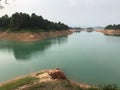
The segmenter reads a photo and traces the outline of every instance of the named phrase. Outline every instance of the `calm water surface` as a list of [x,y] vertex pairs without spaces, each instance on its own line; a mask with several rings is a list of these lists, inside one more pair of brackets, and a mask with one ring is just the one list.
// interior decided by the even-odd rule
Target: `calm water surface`
[[73,80],[89,84],[97,85],[102,84],[116,83],[116,84],[120,85],[120,37],[110,36],[106,36],[101,33],[93,32],[90,33],[86,32],[81,32],[79,33],[74,33],[68,36],[53,38],[45,40],[30,43],[16,42],[1,40],[0,43],[0,82],[15,78],[15,77],[45,69],[54,68],[58,65],[63,69],[68,77]]

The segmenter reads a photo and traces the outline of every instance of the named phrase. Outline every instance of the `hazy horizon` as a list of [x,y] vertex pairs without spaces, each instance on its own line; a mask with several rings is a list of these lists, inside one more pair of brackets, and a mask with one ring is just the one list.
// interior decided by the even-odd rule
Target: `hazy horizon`
[[31,14],[31,13],[35,13],[38,15],[40,15],[49,20],[57,22],[61,21],[62,22],[70,26],[75,26],[88,27],[93,26],[91,27],[100,26],[105,26],[109,24],[119,24],[120,18],[119,19],[120,14],[119,10],[120,6],[119,4],[120,2],[119,0],[114,1],[112,0],[28,0],[8,0],[8,3],[10,4],[4,4],[5,0],[1,0],[1,5],[5,7],[4,9],[0,9],[0,16],[7,14],[10,16],[14,13],[17,12],[21,12]]

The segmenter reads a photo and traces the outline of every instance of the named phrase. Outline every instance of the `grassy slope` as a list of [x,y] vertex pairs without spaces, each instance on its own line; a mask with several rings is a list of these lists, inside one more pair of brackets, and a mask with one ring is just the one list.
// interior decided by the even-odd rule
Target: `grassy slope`
[[27,76],[20,79],[14,80],[8,83],[6,83],[0,86],[0,90],[120,90],[116,85],[108,85],[100,87],[95,88],[89,87],[85,88],[87,87],[79,87],[82,86],[78,83],[73,82],[68,80],[63,80],[53,79],[52,80],[48,74],[48,71],[42,71],[44,72],[40,72]]
[[8,83],[0,87],[0,90],[12,90],[17,89],[17,88],[27,84],[31,84],[35,81],[33,80],[36,80],[36,78],[30,77],[25,77],[21,79],[19,79],[19,80]]

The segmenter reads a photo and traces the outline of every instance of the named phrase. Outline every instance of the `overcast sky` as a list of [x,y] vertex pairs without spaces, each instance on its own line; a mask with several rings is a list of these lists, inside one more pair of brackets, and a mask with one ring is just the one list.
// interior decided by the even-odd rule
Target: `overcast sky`
[[110,24],[119,24],[120,22],[120,0],[8,0],[9,5],[4,5],[4,4],[5,0],[2,0],[1,4],[5,7],[4,9],[0,9],[0,16],[4,15],[5,14],[11,15],[12,14],[15,12],[23,12],[31,14],[31,13],[35,13],[39,15],[41,15],[45,18],[50,20],[58,22],[59,21],[63,22],[68,25],[71,26],[104,26]]

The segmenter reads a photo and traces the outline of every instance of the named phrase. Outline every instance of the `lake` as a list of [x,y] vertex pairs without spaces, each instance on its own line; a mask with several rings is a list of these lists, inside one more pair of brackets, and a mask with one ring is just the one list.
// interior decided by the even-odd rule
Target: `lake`
[[114,83],[120,85],[120,37],[110,36],[105,36],[104,34],[97,32],[89,32],[83,31],[79,33],[74,33],[70,35],[66,36],[58,37],[35,42],[19,42],[3,40],[0,40],[0,82],[1,82],[12,79],[19,76],[46,69],[56,68],[57,64],[58,65],[65,71],[65,73],[69,79],[80,82],[85,83],[92,85],[94,85],[113,84]]

